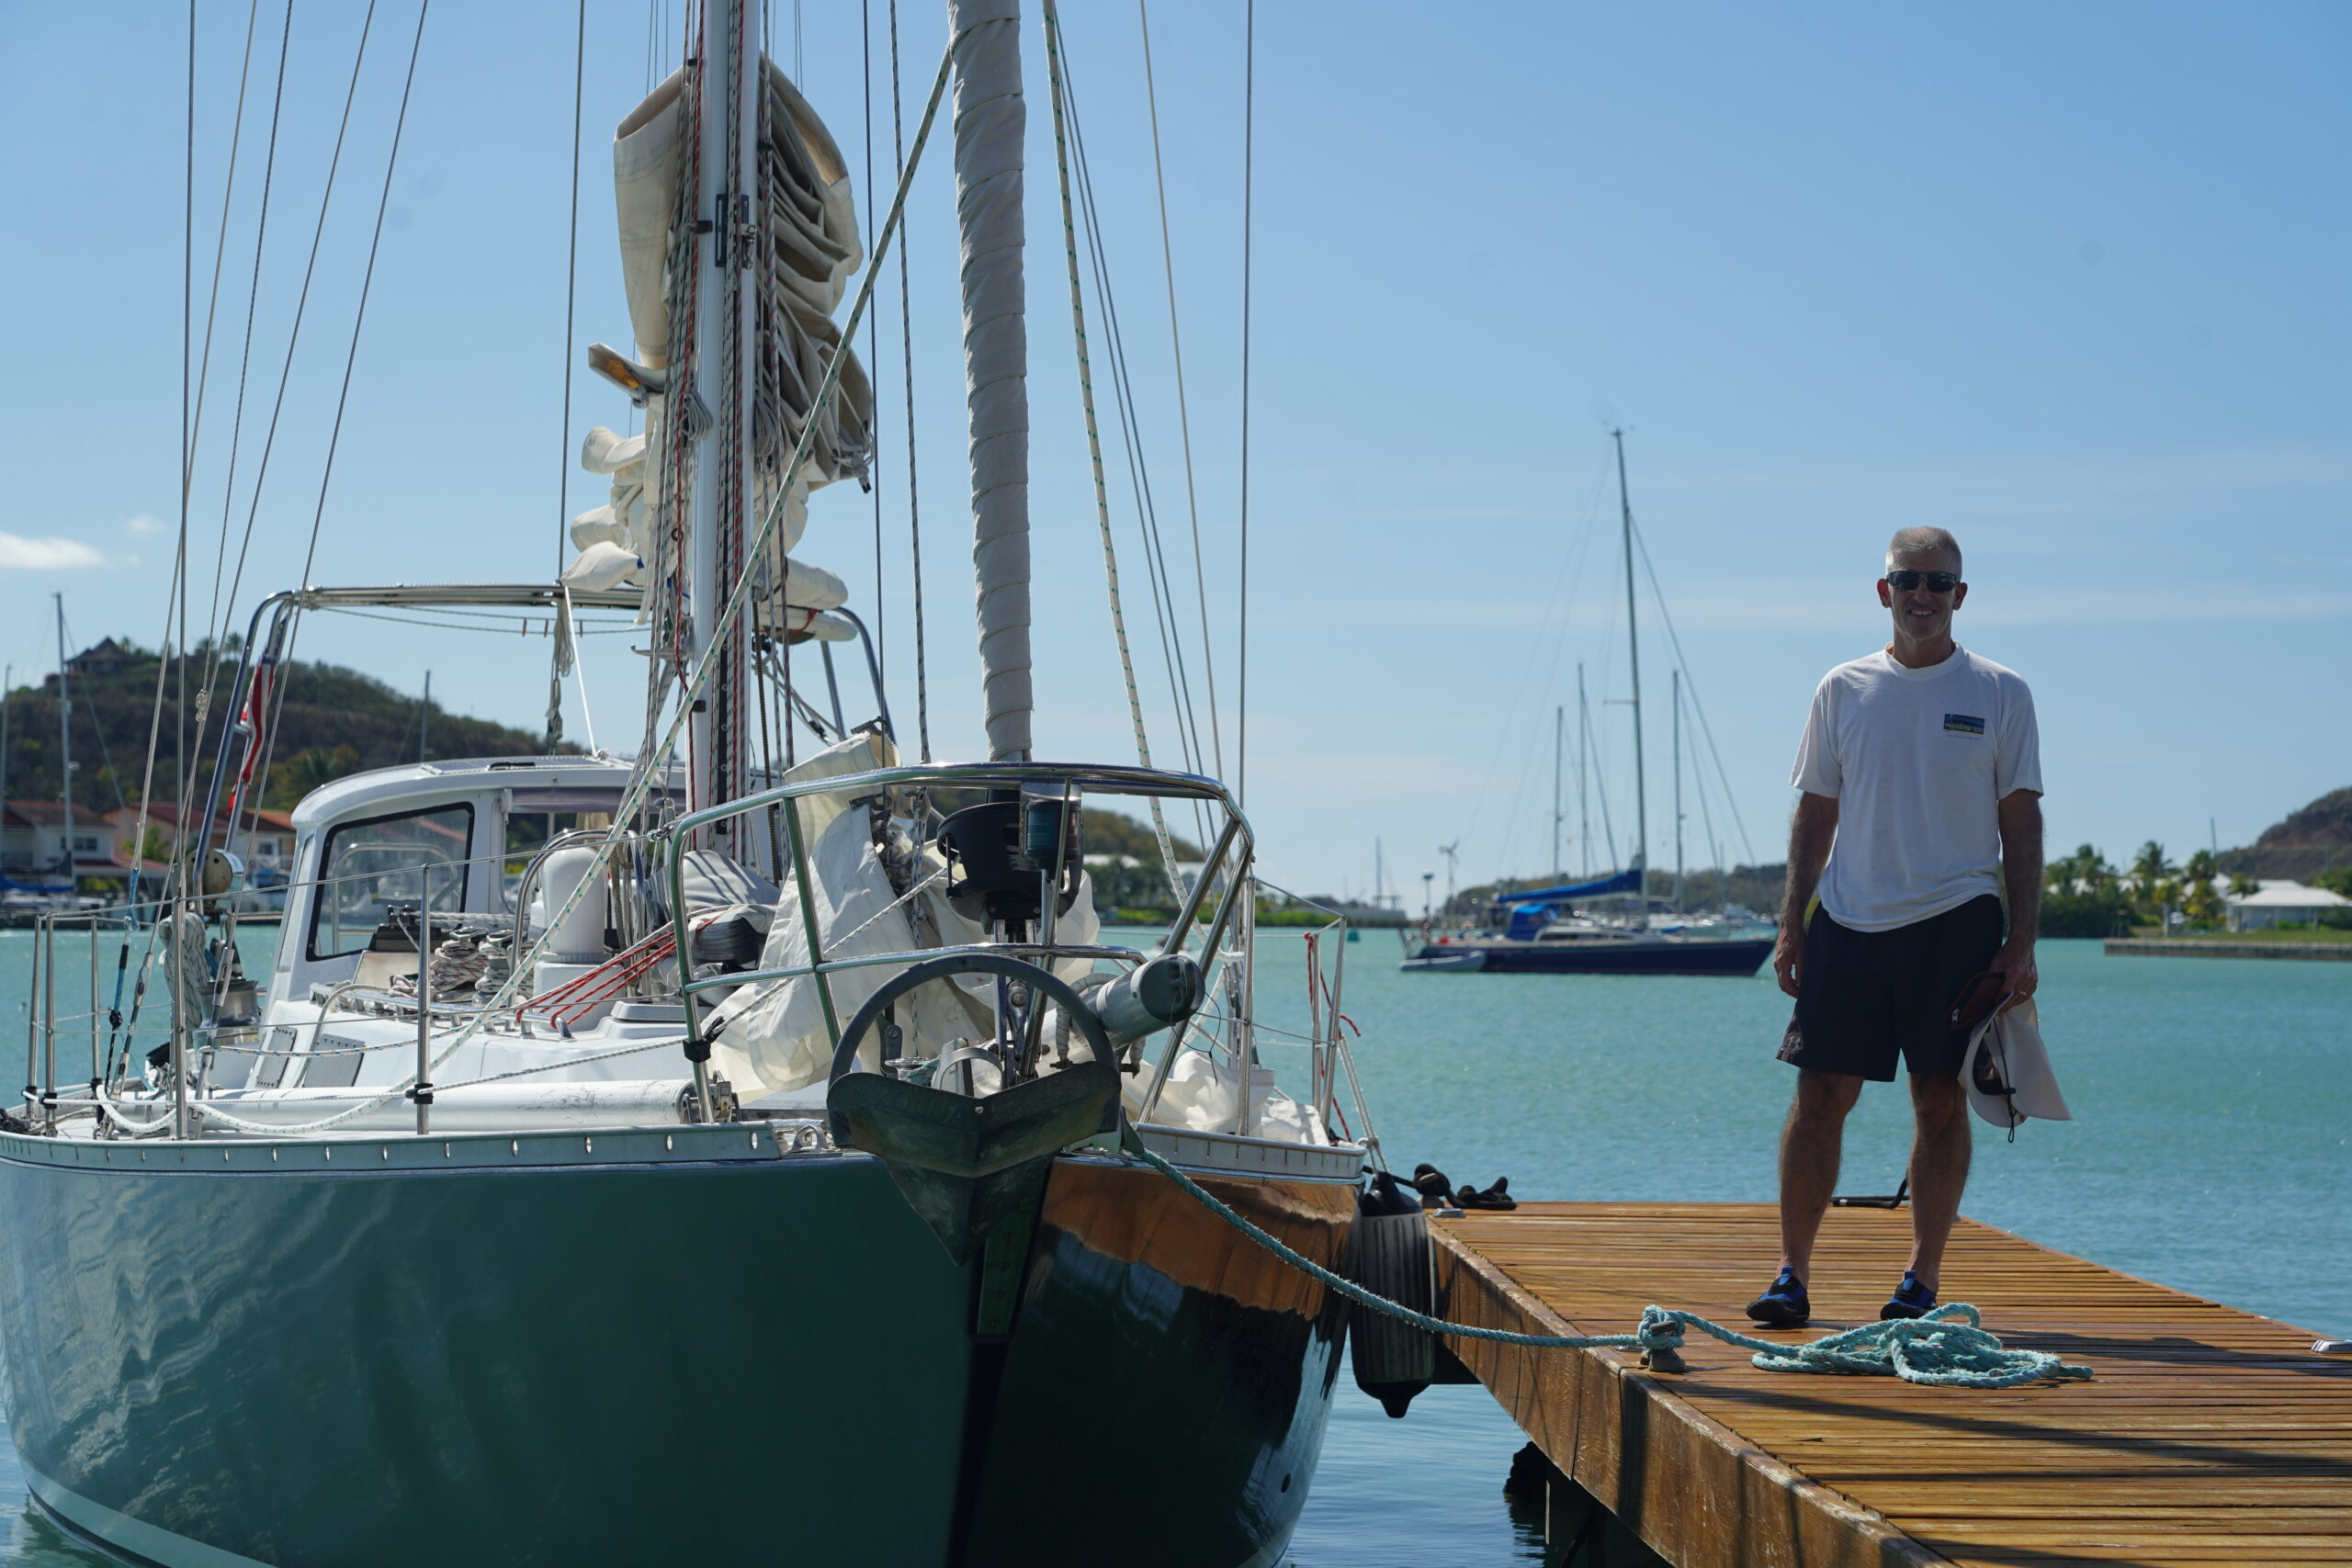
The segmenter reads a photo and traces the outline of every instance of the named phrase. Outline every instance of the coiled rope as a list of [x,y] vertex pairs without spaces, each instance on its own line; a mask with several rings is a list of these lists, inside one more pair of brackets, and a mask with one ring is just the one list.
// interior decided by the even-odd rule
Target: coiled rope
[[1753,1353],[1751,1363],[1764,1371],[1823,1374],[1890,1375],[1921,1385],[1998,1390],[2042,1382],[2087,1381],[2094,1375],[2090,1367],[2064,1362],[2054,1354],[2007,1348],[1981,1325],[1981,1314],[1971,1304],[1956,1303],[1935,1308],[1920,1319],[1879,1321],[1796,1347],[1756,1339],[1685,1311],[1647,1306],[1634,1333],[1590,1336],[1534,1335],[1449,1323],[1386,1299],[1306,1258],[1239,1215],[1131,1134],[1124,1145],[1253,1242],[1352,1302],[1430,1334],[1542,1348],[1611,1348],[1680,1352],[1687,1326]]

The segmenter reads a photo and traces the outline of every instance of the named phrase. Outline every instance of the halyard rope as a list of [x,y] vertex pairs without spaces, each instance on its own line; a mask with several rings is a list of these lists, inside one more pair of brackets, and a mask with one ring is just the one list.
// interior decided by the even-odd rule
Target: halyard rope
[[1476,1340],[1544,1348],[1607,1348],[1679,1351],[1688,1325],[1753,1354],[1752,1363],[1763,1371],[1894,1376],[1922,1385],[1996,1390],[2051,1381],[2088,1381],[2093,1371],[2044,1352],[2009,1348],[1983,1328],[1977,1308],[1959,1302],[1936,1308],[1918,1319],[1882,1321],[1832,1335],[1806,1345],[1788,1346],[1749,1337],[1686,1311],[1648,1306],[1634,1334],[1547,1337],[1455,1324],[1422,1314],[1374,1292],[1311,1260],[1245,1219],[1132,1136],[1124,1145],[1253,1242],[1348,1299],[1424,1332]]
[[[1104,558],[1109,605],[1140,766],[1152,767],[1143,713],[1123,610],[1090,357],[1071,197],[1071,184],[1065,118],[1067,85],[1062,73],[1060,28],[1055,0],[1044,0],[1043,16],[1047,53],[1060,209],[1064,234],[1079,377],[1092,482]],[[1156,795],[1149,802],[1155,835],[1168,883],[1180,904],[1185,890],[1179,874],[1160,802]]]

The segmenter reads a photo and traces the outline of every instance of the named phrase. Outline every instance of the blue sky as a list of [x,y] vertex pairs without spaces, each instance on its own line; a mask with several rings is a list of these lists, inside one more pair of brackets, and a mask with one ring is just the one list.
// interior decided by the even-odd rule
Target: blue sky
[[[1546,868],[1553,708],[1591,684],[1618,845],[1630,834],[1627,682],[1605,425],[1625,425],[1635,506],[1754,856],[1778,859],[1796,730],[1820,671],[1883,640],[1871,584],[1884,536],[1906,523],[1951,526],[1969,551],[1962,641],[2028,676],[2040,698],[2052,845],[2243,842],[2291,807],[2351,780],[2352,269],[2351,14],[2334,5],[1889,7],[1305,6],[1268,0],[1258,14],[1249,793],[1272,876],[1299,888],[1365,887],[1375,837],[1408,886],[1457,840],[1464,878]],[[430,17],[322,526],[318,581],[542,578],[555,567],[559,520],[603,498],[558,469],[590,423],[624,423],[626,405],[583,377],[562,426],[561,367],[588,340],[626,335],[613,255],[606,138],[648,83],[648,6],[591,3],[575,333],[564,342],[573,9],[443,4]],[[64,7],[0,6],[0,114],[6,118],[15,479],[0,539],[0,659],[47,669],[49,594],[62,591],[75,636],[157,637],[176,521],[185,18],[164,7]],[[296,0],[231,524],[255,536],[232,621],[300,576],[415,10],[381,0],[261,500],[250,499],[363,8]],[[1204,2],[1150,17],[1227,771],[1235,761],[1241,10]],[[1079,420],[1039,42],[1032,25],[1031,331],[1041,749],[1053,755],[1130,756]],[[1168,547],[1190,553],[1136,11],[1073,0],[1065,21]],[[978,750],[949,170],[944,141],[917,179],[910,235],[931,699],[939,751]],[[842,572],[881,617],[900,728],[912,732],[906,459],[895,286],[882,293],[881,603],[871,499],[826,491],[800,553]],[[262,6],[192,507],[200,622],[211,593],[282,3]],[[302,647],[483,716],[532,724],[546,694],[545,644],[314,618]],[[860,168],[870,60],[880,170],[888,169],[888,6],[803,3],[799,77]],[[199,6],[197,316],[205,311],[246,10]],[[1130,498],[1114,484],[1114,516],[1159,758],[1178,755]],[[1668,651],[1644,587],[1653,864],[1669,862]],[[587,665],[603,741],[627,740],[637,660],[605,637]],[[944,39],[936,6],[899,6],[904,92],[919,98]],[[1711,770],[1707,804],[1727,859],[1749,859]],[[777,57],[793,67],[793,7],[776,4]],[[1688,855],[1713,858],[1693,794]]]

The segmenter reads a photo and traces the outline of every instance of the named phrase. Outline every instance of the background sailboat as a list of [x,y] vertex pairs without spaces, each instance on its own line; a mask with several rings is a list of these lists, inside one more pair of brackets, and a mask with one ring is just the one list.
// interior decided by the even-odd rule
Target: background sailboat
[[[1430,921],[1405,933],[1407,970],[1450,973],[1580,973],[1750,976],[1758,972],[1774,942],[1772,936],[1655,919],[1650,914],[1646,784],[1634,526],[1621,429],[1611,432],[1619,483],[1633,732],[1635,830],[1631,862],[1621,870],[1580,882],[1500,894],[1485,927],[1438,933]],[[1679,907],[1681,830],[1681,686],[1679,669],[1674,682],[1676,900]],[[1555,778],[1554,813],[1555,851],[1561,810]],[[1589,731],[1580,710],[1580,735]]]

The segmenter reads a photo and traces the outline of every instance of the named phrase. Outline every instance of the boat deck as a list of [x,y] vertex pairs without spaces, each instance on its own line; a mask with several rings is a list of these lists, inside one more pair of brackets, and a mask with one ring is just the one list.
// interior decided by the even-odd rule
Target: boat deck
[[[1808,1376],[1757,1371],[1743,1351],[1692,1333],[1682,1376],[1640,1371],[1637,1353],[1533,1349],[1455,1339],[1450,1344],[1555,1464],[1679,1568],[1748,1565],[2186,1565],[2352,1563],[2352,1360],[2312,1354],[2312,1333],[2144,1281],[1963,1218],[1947,1260],[1945,1299],[1973,1302],[2006,1344],[2057,1352],[2095,1368],[2095,1381],[1992,1392],[1917,1387],[1889,1379]],[[1526,1203],[1516,1212],[1434,1221],[1441,1298],[1451,1321],[1536,1333],[1626,1333],[1653,1302],[1745,1327],[1744,1303],[1770,1276],[1778,1253],[1775,1213],[1769,1205]],[[1813,1328],[1762,1335],[1795,1343],[1873,1318],[1908,1249],[1908,1213],[1832,1209],[1816,1251]]]

